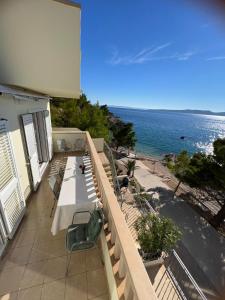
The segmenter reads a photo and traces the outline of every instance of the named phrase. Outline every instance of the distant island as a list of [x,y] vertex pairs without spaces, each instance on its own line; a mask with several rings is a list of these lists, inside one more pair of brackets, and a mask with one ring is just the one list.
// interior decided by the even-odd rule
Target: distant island
[[190,110],[192,109],[178,110],[162,109],[147,109],[150,111],[156,111],[167,112],[184,113],[195,114],[210,115],[221,116],[225,116],[225,112],[213,112],[209,110]]
[[128,109],[135,109],[148,111],[163,112],[183,113],[192,114],[210,115],[219,116],[225,116],[225,112],[213,112],[209,110],[197,110],[187,109],[181,110],[163,109],[146,109],[130,107],[120,106],[116,106],[110,105],[108,106],[113,108]]

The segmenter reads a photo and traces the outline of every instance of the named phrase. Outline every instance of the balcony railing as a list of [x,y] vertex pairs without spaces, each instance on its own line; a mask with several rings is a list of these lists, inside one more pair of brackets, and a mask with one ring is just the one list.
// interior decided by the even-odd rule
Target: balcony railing
[[82,150],[88,150],[91,158],[94,172],[97,181],[98,187],[103,204],[104,211],[108,224],[108,228],[111,233],[111,243],[114,245],[113,250],[113,255],[118,261],[118,271],[119,277],[124,281],[122,294],[124,295],[125,300],[148,300],[157,299],[152,285],[149,278],[130,232],[125,221],[124,215],[122,213],[116,197],[103,167],[93,141],[88,132],[83,132],[63,129],[61,130],[54,129],[53,136],[54,149],[57,153],[57,139],[65,139],[71,146],[71,151],[75,150],[76,140],[81,139],[85,141],[86,149]]
[[120,186],[119,181],[117,175],[116,168],[113,155],[111,150],[108,144],[104,142],[104,152],[109,161],[112,174],[112,176],[114,188],[115,193],[119,202],[122,203],[122,196],[120,190]]

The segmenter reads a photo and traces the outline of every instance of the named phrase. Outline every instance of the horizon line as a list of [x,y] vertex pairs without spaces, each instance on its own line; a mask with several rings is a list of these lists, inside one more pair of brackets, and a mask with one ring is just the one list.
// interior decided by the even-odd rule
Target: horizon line
[[213,111],[209,109],[192,109],[188,108],[184,109],[179,109],[163,108],[144,108],[129,106],[112,105],[111,104],[106,106],[110,107],[121,108],[127,109],[125,108],[130,109],[147,110],[155,110],[172,111],[196,111],[209,112],[215,114],[225,114],[225,111]]

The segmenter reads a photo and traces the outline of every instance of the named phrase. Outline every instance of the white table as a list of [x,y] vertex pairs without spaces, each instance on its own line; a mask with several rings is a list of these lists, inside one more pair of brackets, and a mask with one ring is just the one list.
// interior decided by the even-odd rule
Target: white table
[[[98,203],[98,199],[95,190],[91,167],[92,167],[89,156],[77,157],[69,156],[67,162],[63,180],[56,209],[52,225],[51,231],[53,235],[57,235],[58,231],[68,228],[67,227],[71,224],[73,216],[76,211],[86,210],[90,211],[94,209]],[[76,217],[76,223],[84,222],[88,222],[88,213],[86,216],[79,214]],[[78,167],[82,164],[86,165],[85,174],[82,174],[82,170]]]

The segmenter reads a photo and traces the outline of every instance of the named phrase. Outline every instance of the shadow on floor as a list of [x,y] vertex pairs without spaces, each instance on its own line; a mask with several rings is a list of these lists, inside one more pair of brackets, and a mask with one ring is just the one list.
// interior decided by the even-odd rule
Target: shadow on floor
[[161,187],[149,189],[148,191],[159,192],[159,200],[154,200],[153,207],[163,216],[171,218],[179,227],[183,233],[182,241],[178,245],[176,250],[190,272],[208,299],[212,299],[212,295],[219,293],[219,299],[224,299],[225,291],[225,239],[209,224],[201,217],[183,200],[179,198],[173,198],[173,192],[167,189]]

